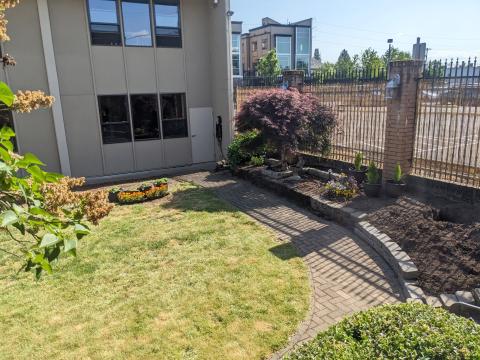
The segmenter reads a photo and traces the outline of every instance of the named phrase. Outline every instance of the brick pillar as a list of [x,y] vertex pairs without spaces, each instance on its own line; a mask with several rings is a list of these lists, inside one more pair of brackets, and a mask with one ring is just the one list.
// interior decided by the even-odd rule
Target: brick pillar
[[284,81],[288,83],[289,88],[295,88],[299,90],[300,92],[303,90],[304,78],[304,71],[302,70],[284,70],[283,73]]
[[423,62],[419,61],[410,60],[408,61],[397,61],[389,63],[389,80],[394,79],[398,74],[400,77],[400,84],[398,88],[392,92],[392,98],[387,101],[387,113],[385,135],[385,149],[384,160],[383,181],[389,180],[393,178],[395,168],[397,163],[401,164],[402,169],[405,174],[409,174],[411,170],[413,158],[413,151],[415,135],[416,109],[417,93],[417,80],[420,76]]

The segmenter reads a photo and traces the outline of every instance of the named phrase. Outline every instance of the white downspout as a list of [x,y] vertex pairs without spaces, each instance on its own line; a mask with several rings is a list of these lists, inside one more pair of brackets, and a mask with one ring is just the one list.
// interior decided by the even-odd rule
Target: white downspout
[[70,161],[67,142],[61,101],[58,77],[56,64],[54,50],[47,0],[37,0],[40,26],[48,81],[50,95],[55,96],[55,101],[52,107],[53,118],[61,170],[62,174],[69,176],[71,175]]

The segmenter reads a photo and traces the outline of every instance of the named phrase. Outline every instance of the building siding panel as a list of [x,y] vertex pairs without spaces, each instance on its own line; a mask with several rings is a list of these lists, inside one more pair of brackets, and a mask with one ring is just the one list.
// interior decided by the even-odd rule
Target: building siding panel
[[[18,7],[8,10],[8,31],[12,40],[4,44],[5,52],[10,54],[17,59],[17,66],[8,68],[9,78],[9,84],[13,90],[42,90],[49,93],[39,21],[37,1],[23,1]],[[16,114],[16,128],[19,146],[22,152],[33,152],[43,161],[47,164],[46,170],[60,172],[60,163],[52,115],[51,110],[41,110],[30,114]]]

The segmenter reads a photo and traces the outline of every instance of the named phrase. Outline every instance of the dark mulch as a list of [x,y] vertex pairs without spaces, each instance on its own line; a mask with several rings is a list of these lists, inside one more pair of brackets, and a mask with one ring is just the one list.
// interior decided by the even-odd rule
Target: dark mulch
[[479,209],[458,208],[457,211],[467,214],[473,212],[469,218],[478,221],[469,223],[456,223],[448,221],[441,221],[442,213],[438,209],[415,200],[405,197],[400,199],[395,203],[377,210],[370,214],[369,221],[380,230],[388,235],[406,251],[419,269],[419,283],[426,293],[432,295],[438,295],[442,293],[453,293],[459,290],[469,290],[480,287],[480,214],[476,211]]

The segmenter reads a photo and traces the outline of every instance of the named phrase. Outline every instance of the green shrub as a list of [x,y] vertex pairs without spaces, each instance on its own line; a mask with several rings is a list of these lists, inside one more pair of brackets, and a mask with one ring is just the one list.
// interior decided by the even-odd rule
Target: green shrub
[[265,157],[263,156],[252,156],[250,160],[250,165],[255,166],[263,166],[265,163]]
[[122,191],[123,190],[119,187],[115,187],[109,190],[110,195],[111,194],[116,194]]
[[394,179],[393,179],[395,183],[399,184],[403,182],[404,175],[402,171],[401,167],[399,163],[398,162],[395,168],[394,175]]
[[168,184],[168,178],[161,178],[156,180],[152,183],[156,186],[160,186],[166,184]]
[[366,176],[367,176],[367,183],[371,185],[379,184],[380,180],[380,174],[378,168],[375,163],[374,161],[371,161],[368,168]]
[[356,171],[362,171],[362,165],[364,157],[362,152],[358,152],[355,156],[354,165]]
[[248,131],[243,133],[237,134],[230,145],[229,144],[227,155],[229,164],[233,167],[237,167],[247,163],[254,157],[264,156],[265,152],[265,148],[261,134],[257,131]]
[[473,322],[442,310],[419,304],[402,304],[378,307],[355,315],[342,321],[325,332],[321,333],[312,341],[304,345],[286,358],[291,360],[310,359],[340,359],[344,360],[383,359],[440,359],[445,360],[456,359],[467,360],[480,359],[480,326]]
[[138,188],[139,191],[147,191],[151,189],[153,185],[149,183],[145,183],[141,184]]

